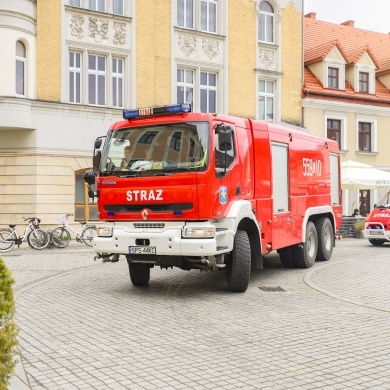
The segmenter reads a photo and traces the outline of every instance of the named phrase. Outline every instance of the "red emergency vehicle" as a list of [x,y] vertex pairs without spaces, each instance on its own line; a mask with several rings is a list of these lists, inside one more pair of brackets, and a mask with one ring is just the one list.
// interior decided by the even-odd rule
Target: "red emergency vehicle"
[[386,242],[390,242],[390,192],[387,192],[378,203],[365,220],[364,238],[367,238],[372,245],[379,246],[383,245]]
[[211,270],[218,269],[225,272],[229,291],[244,292],[247,288],[252,268],[263,268],[263,257],[271,251],[278,251],[283,266],[303,268],[311,267],[315,260],[330,260],[335,242],[335,233],[341,221],[340,165],[338,143],[332,140],[315,136],[303,131],[261,121],[208,113],[192,113],[189,104],[174,105],[124,111],[124,120],[111,125],[102,147],[102,137],[95,140],[94,161],[94,174],[85,174],[85,181],[91,185],[96,181],[99,219],[105,222],[98,228],[98,235],[94,240],[94,250],[103,261],[117,261],[120,255],[126,255],[131,282],[137,286],[148,285],[151,267]]

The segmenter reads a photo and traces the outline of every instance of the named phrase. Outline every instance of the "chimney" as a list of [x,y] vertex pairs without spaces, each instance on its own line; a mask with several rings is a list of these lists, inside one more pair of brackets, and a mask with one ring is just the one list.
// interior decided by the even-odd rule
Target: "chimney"
[[354,27],[354,25],[355,21],[353,20],[349,20],[340,24],[346,26],[350,27]]
[[311,12],[305,15],[306,18],[314,19],[315,21],[316,17],[316,13],[315,12]]

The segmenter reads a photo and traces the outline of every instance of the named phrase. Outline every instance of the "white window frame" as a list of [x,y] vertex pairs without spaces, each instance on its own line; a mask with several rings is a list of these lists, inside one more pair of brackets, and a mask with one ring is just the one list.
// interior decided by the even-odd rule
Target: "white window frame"
[[328,81],[329,72],[329,68],[337,68],[339,72],[338,84],[337,89],[341,90],[345,90],[345,65],[338,62],[333,61],[325,60],[326,65],[325,68],[325,74],[324,81],[325,79],[324,85],[328,88],[334,89],[335,88],[329,86]]
[[107,7],[106,0],[88,0],[88,9],[91,10],[102,12],[106,12]]
[[69,0],[69,5],[72,6],[77,7],[81,7],[82,3],[82,0]]
[[[27,82],[26,77],[27,73],[26,69],[27,65],[27,50],[26,46],[22,41],[18,40],[15,45],[15,94],[18,96],[26,97]],[[17,86],[17,81],[18,73],[17,64],[20,63],[23,67],[22,81],[23,83],[23,92],[22,94],[18,93]],[[16,54],[17,44],[18,43],[19,43],[23,46],[24,52],[25,57],[21,57]]]
[[[115,57],[113,56],[111,60],[112,77],[111,78],[112,103],[114,108],[123,108],[124,96],[124,65],[125,63],[123,58]],[[121,72],[118,71],[118,64],[121,63]],[[114,70],[114,60],[116,63],[116,70]]]
[[[199,90],[200,89],[199,99],[199,103],[201,110],[199,111],[204,112],[213,113],[217,112],[218,102],[218,74],[215,72],[213,72],[202,70],[200,72]],[[206,111],[202,110],[203,103],[202,98],[202,91],[206,91],[206,104],[207,108]],[[215,107],[211,108],[210,107],[210,95],[214,92],[215,94]],[[201,84],[202,74],[202,73],[206,75],[207,77],[207,84]],[[215,85],[210,85],[210,75],[214,75],[215,77]]]
[[[177,24],[178,26],[183,28],[194,29],[195,24],[194,20],[195,20],[194,10],[195,12],[195,4],[196,0],[177,0],[177,13],[176,11],[177,19]],[[181,25],[179,22],[179,11],[180,7],[179,4],[180,2],[183,6],[183,13],[184,13],[183,18],[183,22]],[[187,18],[188,8],[189,4],[186,2],[192,2],[191,9],[192,16],[191,21]]]
[[[192,107],[194,106],[195,84],[195,71],[196,70],[188,68],[179,66],[177,67],[176,76],[176,99],[177,103],[190,103]],[[186,77],[184,77],[184,81],[178,81],[178,72],[179,70],[184,72],[184,76],[188,72],[192,73],[192,83],[186,81]],[[178,88],[183,88],[184,90],[184,94],[185,100],[184,102],[178,101]]]
[[[100,54],[87,53],[88,63],[88,104],[95,106],[107,106],[107,89],[106,85],[107,81],[107,57]],[[103,71],[96,69],[89,69],[89,57],[91,56],[96,58],[95,62],[98,67],[98,57],[104,58],[105,64],[105,70]],[[90,80],[91,76],[95,77],[95,103],[91,103],[90,96]],[[103,104],[99,104],[99,91],[102,84],[104,88],[104,100]],[[103,83],[100,82],[100,77],[98,77],[103,75],[104,79]]]
[[[265,44],[275,44],[276,38],[276,24],[275,9],[275,5],[271,2],[264,0],[273,8],[274,12],[272,13],[260,10],[260,4],[263,0],[259,1],[259,12],[257,20],[257,38],[258,42]],[[267,28],[268,24],[267,19],[269,19],[269,17],[272,21],[272,40],[268,40],[267,37]],[[261,38],[261,19],[264,18],[264,35],[265,39],[263,41]]]
[[[82,53],[75,51],[70,50],[72,51],[69,51],[69,101],[70,103],[81,104],[82,100],[82,81],[83,83],[82,76]],[[71,94],[71,90],[70,86],[72,81],[71,82],[71,77],[72,73],[74,77],[73,80],[73,97]],[[74,66],[71,66],[70,61],[70,57],[72,53],[74,57]],[[76,56],[79,56],[80,66],[81,67],[76,67]],[[79,99],[77,102],[77,87],[79,91]],[[79,79],[77,83],[77,75],[79,75]]]
[[[258,77],[257,82],[256,117],[256,119],[261,120],[276,120],[278,116],[277,115],[277,106],[278,102],[277,98],[278,94],[278,85],[277,80],[263,77]],[[273,98],[273,118],[265,118],[267,117],[262,118],[260,115],[260,107],[259,98],[264,96],[265,100],[265,108],[264,112],[266,115],[267,103],[267,98]],[[273,87],[273,92],[271,93],[267,92],[267,83],[272,83]],[[265,91],[260,91],[260,83],[262,80],[265,84]]]
[[[125,14],[125,4],[124,0],[112,0],[112,13],[115,15],[119,15],[124,16]],[[116,12],[117,10],[118,9],[122,12]]]
[[325,112],[324,131],[324,137],[327,138],[327,123],[328,119],[331,120],[337,120],[341,121],[341,125],[340,132],[341,130],[340,139],[340,151],[344,151],[346,150],[347,140],[347,115],[340,113],[329,112]]
[[[374,67],[364,64],[365,65],[360,64],[356,64],[356,71],[355,90],[360,93],[359,86],[359,76],[361,72],[370,74],[369,75],[369,89],[368,93],[371,94],[375,94],[375,71]],[[362,93],[366,93],[368,92],[364,92]]]
[[[367,115],[356,115],[356,121],[355,125],[356,131],[355,130],[356,138],[356,150],[355,148],[356,153],[360,153],[364,154],[371,153],[377,153],[378,148],[377,145],[377,117],[375,117]],[[371,124],[371,151],[360,151],[359,148],[359,124],[360,122],[369,123]]]
[[[199,5],[200,7],[200,19],[199,23],[201,31],[215,34],[216,33],[218,28],[217,24],[218,18],[218,7],[217,0],[201,0]],[[210,13],[210,8],[215,5],[215,13],[213,19]],[[204,16],[206,20],[206,26],[204,26],[203,21]],[[206,9],[204,10],[202,5],[206,5]],[[214,30],[213,27],[211,21],[214,25]]]

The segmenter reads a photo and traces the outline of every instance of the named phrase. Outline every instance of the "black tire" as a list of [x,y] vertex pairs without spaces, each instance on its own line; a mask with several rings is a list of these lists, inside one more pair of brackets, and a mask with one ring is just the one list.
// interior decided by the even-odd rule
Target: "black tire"
[[82,234],[81,239],[82,242],[88,246],[92,247],[93,245],[93,240],[97,235],[97,228],[95,227],[89,226],[91,227],[86,227]]
[[369,239],[369,241],[372,245],[377,246],[381,246],[387,241],[385,240],[373,239]]
[[149,265],[128,262],[129,271],[131,283],[135,286],[146,286],[149,284],[150,276],[150,269]]
[[327,261],[331,258],[334,246],[334,234],[333,227],[329,219],[330,218],[322,217],[315,222],[315,226],[317,231],[318,241],[318,249],[316,259],[318,261]]
[[16,234],[9,229],[0,229],[0,252],[7,252],[11,250],[12,250],[15,245],[15,241],[8,242],[3,240],[10,239],[16,240]]
[[226,278],[228,290],[232,292],[246,292],[249,283],[251,267],[251,253],[250,242],[247,233],[241,230],[238,230],[234,238],[234,244],[232,252],[229,256],[229,260],[227,265]]
[[66,247],[69,244],[71,237],[70,233],[66,228],[62,227],[57,227],[59,228],[55,228],[51,233],[51,236],[52,242],[55,247],[62,248]]
[[30,231],[28,235],[27,236],[27,241],[30,247],[39,250],[45,249],[49,244],[50,240],[50,238],[47,232],[41,229],[35,229],[31,231]]
[[277,251],[279,255],[282,265],[287,268],[291,268],[295,267],[295,264],[293,255],[293,251],[291,246],[283,248],[282,248]]
[[292,248],[293,255],[294,259],[295,267],[300,268],[307,268],[312,267],[314,263],[317,255],[318,245],[318,241],[317,232],[315,226],[313,222],[309,221],[307,224],[306,229],[305,242],[294,246]]

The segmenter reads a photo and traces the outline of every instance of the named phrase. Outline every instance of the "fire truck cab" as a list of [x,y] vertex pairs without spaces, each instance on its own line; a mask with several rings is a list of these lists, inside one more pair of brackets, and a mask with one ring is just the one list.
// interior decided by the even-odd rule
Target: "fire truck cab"
[[[95,143],[93,172],[85,175],[86,183],[97,186],[99,220],[105,221],[98,229],[98,235],[94,240],[94,249],[98,257],[108,262],[115,261],[122,255],[126,257],[133,286],[141,286],[149,284],[151,267],[178,267],[182,269],[219,270],[225,273],[229,291],[244,292],[248,286],[251,269],[263,267],[263,257],[271,251],[278,251],[283,266],[303,268],[311,267],[315,260],[330,260],[335,242],[335,233],[341,221],[340,165],[338,143],[332,140],[311,135],[305,131],[260,121],[224,115],[192,112],[189,104],[174,105],[124,111],[124,120],[112,124],[103,143],[101,136]],[[128,158],[124,160],[125,148]]]

